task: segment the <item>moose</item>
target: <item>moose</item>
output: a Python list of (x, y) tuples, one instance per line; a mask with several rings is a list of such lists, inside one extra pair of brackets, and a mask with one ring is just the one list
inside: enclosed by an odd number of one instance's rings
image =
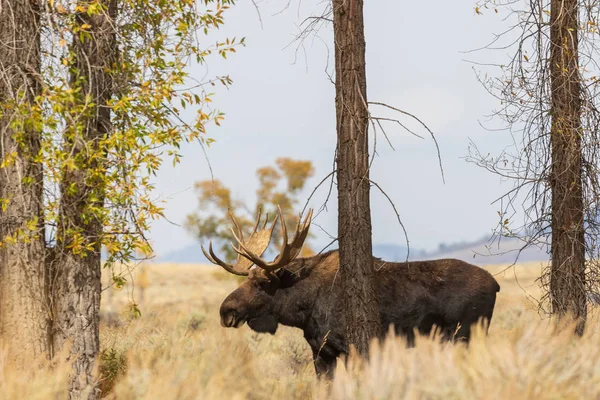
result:
[[(337, 274), (340, 264), (338, 251), (334, 250), (306, 258), (298, 257), (310, 227), (312, 215), (311, 209), (304, 220), (299, 220), (292, 240), (288, 243), (288, 234), (285, 222), (280, 210), (268, 229), (268, 214), (260, 230), (260, 211), (250, 237), (245, 241), (239, 225), (230, 212), (230, 216), (236, 229), (231, 229), (238, 246), (231, 244), (238, 256), (235, 264), (226, 263), (214, 253), (211, 241), (208, 252), (202, 247), (202, 251), (209, 261), (236, 275), (249, 278), (225, 298), (220, 308), (221, 326), (239, 328), (246, 322), (253, 331), (274, 334), (280, 324), (300, 328), (312, 350), (317, 376), (333, 377), (338, 355), (347, 354), (346, 331), (342, 292)], [(469, 341), (472, 326), (480, 322), (489, 327), (500, 286), (490, 273), (478, 267), (456, 259), (401, 262), (387, 262), (373, 257), (380, 308), (381, 332), (386, 333), (391, 327), (395, 334), (405, 336), (409, 346), (414, 345), (415, 333), (430, 334), (435, 329), (442, 340)], [(270, 263), (261, 257), (270, 244), (274, 228), (279, 218), (281, 222), (282, 246), (278, 255)]]

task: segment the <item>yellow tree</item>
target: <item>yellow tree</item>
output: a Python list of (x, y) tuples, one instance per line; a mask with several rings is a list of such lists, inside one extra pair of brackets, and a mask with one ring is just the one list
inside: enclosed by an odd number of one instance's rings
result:
[[(216, 83), (231, 84), (228, 76), (216, 77), (211, 81), (187, 84), (187, 67), (190, 59), (202, 66), (213, 53), (226, 58), (242, 41), (225, 39), (212, 45), (200, 46), (206, 33), (224, 24), (224, 14), (233, 0), (205, 0), (201, 6), (190, 0), (159, 1), (143, 0), (55, 0), (43, 3), (29, 0), (0, 0), (0, 134), (2, 157), (0, 171), (0, 334), (12, 353), (25, 357), (43, 354), (50, 358), (70, 342), (69, 359), (74, 368), (69, 388), (69, 398), (98, 398), (94, 365), (99, 349), (98, 330), (100, 296), (101, 250), (106, 249), (106, 266), (131, 261), (137, 253), (149, 254), (151, 249), (144, 236), (151, 220), (162, 217), (162, 208), (151, 198), (152, 180), (164, 159), (180, 160), (178, 150), (183, 142), (206, 141), (206, 125), (223, 119), (221, 112), (207, 109), (211, 94), (204, 89)], [(179, 115), (180, 109), (195, 107), (195, 117), (185, 122)]]
[(40, 14), (42, 2), (27, 0), (0, 0), (0, 7), (0, 323), (0, 343), (22, 358), (36, 357), (48, 351), (47, 331), (51, 328), (47, 316), (47, 302), (43, 295), (48, 279), (45, 263), (44, 222), (42, 197), (43, 185), (43, 167), (37, 160), (41, 148), (42, 130), (35, 120), (41, 115), (38, 100), (42, 92), (42, 85), (37, 77), (41, 69)]
[[(231, 225), (229, 212), (233, 214), (243, 231), (247, 231), (254, 227), (256, 212), (262, 210), (263, 222), (267, 213), (271, 221), (276, 216), (280, 207), (287, 226), (295, 226), (298, 221), (298, 216), (299, 197), (308, 179), (314, 175), (314, 169), (310, 161), (296, 160), (285, 158), (280, 158), (275, 161), (275, 166), (267, 166), (259, 168), (256, 172), (259, 182), (255, 209), (243, 201), (232, 198), (231, 192), (222, 182), (209, 180), (197, 182), (195, 186), (198, 196), (198, 209), (187, 216), (185, 227), (201, 241), (208, 240), (215, 240), (228, 261), (234, 260), (237, 256), (229, 244), (231, 242), (235, 243), (234, 238), (230, 230)], [(277, 225), (272, 237), (275, 244), (279, 247), (281, 238), (280, 225)], [(303, 248), (303, 255), (310, 255), (312, 251), (306, 244)]]

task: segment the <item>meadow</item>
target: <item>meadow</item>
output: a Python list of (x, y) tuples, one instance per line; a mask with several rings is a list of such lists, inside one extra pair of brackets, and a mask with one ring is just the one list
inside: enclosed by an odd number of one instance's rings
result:
[[(137, 268), (128, 278), (135, 283), (120, 290), (108, 289), (103, 292), (101, 339), (103, 352), (101, 367), (103, 379), (101, 386), (108, 399), (423, 399), (561, 399), (600, 398), (600, 319), (593, 315), (583, 338), (574, 337), (569, 326), (556, 324), (538, 313), (537, 302), (541, 292), (536, 281), (542, 267), (540, 263), (528, 263), (502, 272), (507, 266), (485, 267), (497, 277), (501, 287), (488, 337), (478, 332), (467, 349), (464, 345), (443, 345), (429, 338), (420, 338), (415, 349), (406, 349), (401, 339), (391, 338), (380, 345), (374, 343), (370, 363), (363, 363), (353, 357), (346, 366), (339, 362), (334, 382), (319, 382), (315, 377), (308, 346), (297, 329), (281, 327), (275, 335), (255, 334), (246, 325), (239, 329), (226, 329), (219, 326), (219, 303), (240, 283), (239, 279), (214, 266), (196, 265), (149, 265)], [(68, 369), (59, 362), (45, 368), (15, 369), (4, 357), (0, 357), (0, 399), (64, 399)], [(136, 298), (142, 314), (137, 317), (128, 306)]]

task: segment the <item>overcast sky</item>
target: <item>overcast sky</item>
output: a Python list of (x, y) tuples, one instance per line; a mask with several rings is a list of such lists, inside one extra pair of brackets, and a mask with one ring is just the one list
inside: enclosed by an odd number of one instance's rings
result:
[[(442, 182), (434, 144), (425, 131), (419, 130), (426, 140), (419, 139), (391, 124), (387, 130), (395, 151), (380, 136), (371, 176), (393, 199), (409, 234), (411, 247), (433, 249), (441, 242), (449, 243), (475, 239), (489, 233), (497, 223), (499, 206), (489, 204), (511, 185), (465, 161), (470, 138), (485, 151), (498, 152), (510, 142), (507, 133), (486, 131), (480, 125), (498, 104), (480, 85), (468, 60), (486, 61), (504, 54), (463, 53), (484, 45), (503, 27), (500, 15), (489, 12), (483, 16), (476, 16), (472, 0), (430, 2), (428, 1), (365, 1), (365, 25), (367, 49), (367, 83), (369, 100), (384, 102), (417, 115), (436, 133), (441, 150), (446, 182)], [(315, 177), (308, 183), (311, 188), (331, 171), (336, 138), (334, 88), (325, 71), (332, 66), (332, 28), (327, 26), (319, 31), (319, 38), (308, 38), (299, 52), (292, 42), (303, 19), (322, 10), (325, 2), (303, 0), (300, 7), (293, 0), (288, 10), (282, 10), (288, 0), (271, 0), (258, 3), (263, 21), (262, 28), (252, 2), (241, 1), (227, 14), (225, 26), (219, 32), (220, 37), (245, 36), (247, 45), (226, 61), (210, 58), (208, 71), (196, 67), (190, 72), (196, 77), (229, 74), (235, 83), (229, 90), (217, 88), (214, 105), (227, 114), (222, 127), (210, 127), (209, 135), (217, 140), (207, 151), (215, 176), (231, 188), (235, 196), (253, 203), (257, 184), (254, 171), (282, 156), (313, 161), (316, 168)], [(187, 214), (196, 208), (197, 201), (192, 188), (194, 181), (210, 179), (209, 169), (199, 146), (195, 144), (183, 148), (184, 160), (175, 169), (167, 162), (157, 179), (157, 195), (167, 200), (166, 213), (170, 221), (181, 225)], [(402, 232), (386, 199), (373, 187), (372, 197), (373, 239), (375, 243), (404, 243)], [(154, 224), (151, 234), (156, 253), (163, 254), (190, 245), (195, 240), (181, 227), (162, 220)], [(319, 215), (316, 222), (333, 235), (337, 228), (337, 197), (333, 196), (328, 212)], [(328, 243), (328, 235), (313, 226), (317, 244)], [(311, 203), (317, 207), (323, 202), (327, 191), (324, 187)], [(373, 109), (375, 115), (393, 116)]]

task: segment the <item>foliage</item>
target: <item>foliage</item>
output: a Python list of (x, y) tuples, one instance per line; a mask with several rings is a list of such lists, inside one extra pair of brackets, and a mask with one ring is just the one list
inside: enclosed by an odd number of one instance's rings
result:
[[(187, 216), (185, 227), (201, 241), (217, 240), (220, 252), (229, 261), (233, 261), (237, 256), (229, 244), (235, 240), (230, 230), (232, 223), (228, 211), (232, 213), (244, 232), (250, 232), (255, 224), (256, 216), (252, 213), (249, 205), (243, 201), (232, 198), (231, 191), (220, 180), (196, 182), (195, 188), (198, 195), (198, 209)], [(263, 216), (268, 213), (271, 222), (277, 213), (277, 205), (281, 210), (289, 230), (294, 228), (298, 220), (297, 209), (300, 194), (306, 182), (315, 173), (311, 161), (294, 160), (287, 158), (278, 158), (273, 166), (267, 166), (257, 169), (256, 174), (259, 182), (259, 186), (256, 192), (256, 211), (262, 210)], [(273, 233), (273, 240), (279, 247), (281, 242), (280, 223)], [(303, 251), (304, 256), (311, 254), (310, 246), (305, 245)]]
[[(192, 142), (211, 143), (206, 134), (207, 124), (219, 125), (224, 115), (211, 107), (213, 94), (207, 90), (216, 84), (231, 85), (231, 79), (226, 75), (203, 81), (192, 81), (186, 69), (191, 62), (203, 67), (212, 54), (225, 58), (244, 43), (244, 39), (226, 39), (214, 42), (208, 35), (223, 25), (225, 14), (235, 0), (204, 0), (198, 4), (192, 0), (121, 0), (113, 2), (61, 0), (51, 0), (45, 4), (42, 32), (42, 70), (36, 76), (42, 88), (33, 105), (21, 102), (19, 97), (1, 105), (2, 114), (10, 116), (12, 128), (18, 132), (32, 127), (41, 133), (41, 150), (33, 152), (19, 133), (15, 137), (25, 154), (44, 168), (44, 232), (39, 231), (37, 217), (27, 225), (29, 232), (16, 232), (13, 236), (0, 238), (0, 243), (11, 244), (33, 235), (47, 237), (51, 246), (62, 240), (70, 252), (83, 256), (101, 245), (108, 254), (107, 265), (136, 258), (136, 254), (150, 255), (152, 250), (144, 235), (153, 220), (163, 217), (162, 205), (151, 197), (153, 178), (164, 160), (169, 158), (175, 165), (181, 158), (179, 150), (182, 144)], [(101, 16), (114, 31), (116, 44), (115, 57), (104, 72), (110, 77), (114, 95), (104, 104), (97, 104), (93, 91), (86, 92), (86, 74), (78, 70), (82, 65), (71, 43), (93, 41), (96, 33), (86, 21)], [(85, 207), (78, 211), (85, 225), (98, 220), (103, 229), (103, 235), (90, 237), (82, 226), (70, 226), (57, 238), (60, 198), (59, 189), (69, 171), (84, 171), (82, 179), (85, 187), (99, 189), (86, 191)], [(110, 109), (111, 131), (93, 142), (84, 140), (85, 125), (97, 109)], [(178, 114), (187, 108), (196, 111), (193, 119), (187, 122)], [(72, 184), (64, 190), (71, 195), (77, 195), (78, 185)], [(3, 160), (0, 169), (11, 163), (11, 158)], [(113, 4), (118, 10), (109, 12), (107, 4)], [(0, 200), (5, 207), (10, 198)]]
[(114, 348), (107, 348), (101, 351), (100, 356), (99, 370), (100, 378), (99, 390), (101, 391), (101, 396), (106, 397), (113, 389), (118, 379), (127, 373), (127, 360), (125, 354)]

